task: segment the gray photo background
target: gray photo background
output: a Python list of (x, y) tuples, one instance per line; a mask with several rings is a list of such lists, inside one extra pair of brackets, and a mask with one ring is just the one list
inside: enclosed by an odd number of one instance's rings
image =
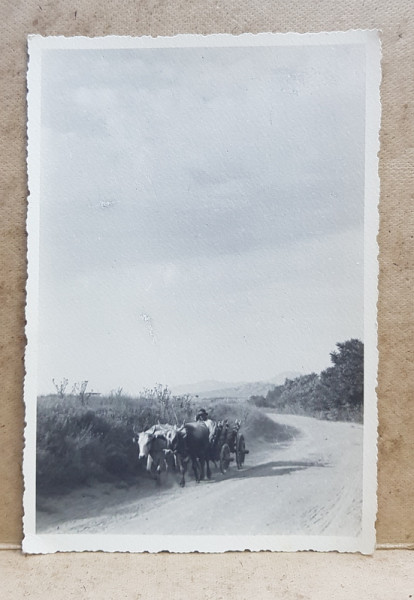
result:
[(212, 379), (228, 381), (257, 381), (291, 369), (305, 373), (325, 369), (336, 343), (354, 337), (363, 339), (363, 244), (365, 87), (364, 48), (356, 45), (298, 47), (145, 49), (137, 50), (46, 50), (42, 56), (42, 108), (39, 323), (39, 393), (53, 392), (52, 379), (89, 380), (91, 388), (104, 393), (121, 385), (130, 394), (159, 382), (174, 385)]

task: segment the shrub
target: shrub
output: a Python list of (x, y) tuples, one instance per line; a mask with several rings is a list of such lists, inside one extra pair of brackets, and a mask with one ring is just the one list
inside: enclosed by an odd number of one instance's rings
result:
[(345, 342), (336, 344), (337, 350), (330, 353), (332, 365), (319, 374), (314, 373), (299, 376), (294, 379), (286, 379), (284, 385), (276, 387), (268, 392), (266, 397), (255, 396), (251, 398), (251, 402), (257, 406), (272, 406), (280, 413), (300, 414), (328, 420), (363, 422), (364, 390), (364, 345), (360, 340), (352, 339)]
[(37, 419), (37, 485), (39, 490), (47, 493), (75, 487), (96, 480), (109, 480), (115, 475), (121, 478), (126, 478), (136, 474), (140, 470), (136, 449), (133, 443), (133, 427), (121, 407), (121, 411), (104, 409), (101, 402), (97, 403), (94, 410), (84, 408), (81, 399), (67, 397), (64, 402), (56, 402), (56, 397), (38, 398)]
[(241, 425), (248, 445), (260, 440), (276, 442), (281, 442), (289, 440), (293, 438), (296, 432), (294, 428), (282, 426), (268, 417), (259, 409), (245, 401), (241, 401), (236, 399), (217, 399), (210, 401), (207, 407), (210, 417), (214, 420), (223, 420), (228, 419), (230, 423), (237, 419), (241, 421)]
[(148, 428), (159, 420), (164, 422), (181, 423), (186, 420), (191, 420), (195, 410), (190, 396), (172, 397), (167, 387), (157, 386), (152, 390), (147, 390), (137, 398), (132, 398), (119, 394), (108, 396), (89, 396), (87, 408), (80, 394), (43, 396), (38, 398), (37, 413), (37, 488), (42, 493), (53, 493), (53, 491), (62, 491), (97, 480), (102, 481), (111, 481), (115, 479), (129, 480), (138, 476), (146, 476), (144, 466), (139, 463), (137, 449), (133, 441), (134, 433)]
[[(141, 431), (160, 421), (175, 424), (194, 420), (196, 410), (191, 396), (173, 397), (164, 389), (157, 388), (136, 398), (124, 396), (109, 397), (91, 396), (87, 408), (77, 395), (68, 395), (63, 399), (56, 395), (38, 397), (37, 416), (37, 487), (41, 494), (66, 491), (96, 481), (137, 481), (137, 478), (148, 477), (144, 466), (138, 460), (137, 448), (133, 441), (135, 432)], [(207, 408), (213, 420), (241, 421), (247, 444), (263, 439), (274, 441), (284, 441), (292, 437), (293, 432), (271, 420), (256, 407), (235, 399), (208, 400)]]

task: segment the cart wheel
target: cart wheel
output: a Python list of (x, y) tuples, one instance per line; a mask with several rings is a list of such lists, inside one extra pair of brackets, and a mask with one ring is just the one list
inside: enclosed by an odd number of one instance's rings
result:
[(241, 469), (244, 463), (246, 451), (244, 435), (240, 435), (237, 440), (236, 443), (236, 455), (237, 469)]
[(220, 454), (220, 471), (224, 474), (228, 470), (230, 462), (230, 449), (228, 445), (229, 444), (224, 444), (221, 449)]

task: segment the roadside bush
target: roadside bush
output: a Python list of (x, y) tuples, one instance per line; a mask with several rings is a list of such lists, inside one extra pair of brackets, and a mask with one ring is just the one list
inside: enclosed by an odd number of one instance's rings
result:
[(59, 394), (39, 397), (37, 407), (37, 487), (40, 493), (60, 492), (96, 481), (131, 480), (136, 481), (137, 477), (147, 477), (144, 466), (138, 462), (137, 446), (133, 441), (135, 433), (146, 429), (159, 421), (180, 424), (187, 420), (192, 420), (195, 410), (190, 396), (172, 397), (167, 387), (157, 386), (151, 390), (145, 390), (137, 399), (119, 394), (110, 396), (91, 396), (88, 400), (88, 406), (75, 394), (63, 396)]
[[(144, 465), (139, 462), (137, 448), (133, 440), (135, 434), (150, 427), (160, 421), (178, 425), (195, 419), (196, 408), (190, 396), (172, 397), (166, 388), (156, 388), (152, 391), (147, 391), (137, 398), (122, 396), (103, 397), (91, 396), (87, 407), (74, 395), (61, 398), (57, 395), (39, 397), (37, 408), (37, 487), (40, 494), (62, 493), (79, 486), (91, 484), (95, 481), (117, 481), (136, 482), (138, 478), (148, 477)], [(292, 438), (294, 430), (278, 425), (257, 408), (245, 402), (234, 399), (209, 400), (206, 407), (212, 419), (217, 420), (241, 421), (247, 443), (251, 444), (258, 440), (285, 441)]]
[(97, 403), (94, 410), (89, 407), (85, 409), (80, 402), (73, 398), (67, 398), (62, 402), (56, 402), (56, 397), (49, 397), (38, 398), (37, 417), (37, 486), (40, 492), (51, 493), (68, 489), (97, 480), (102, 481), (109, 480), (115, 476), (119, 478), (127, 478), (137, 474), (140, 470), (136, 449), (133, 443), (133, 428), (122, 408), (120, 412), (115, 410), (107, 411)]
[(250, 444), (258, 440), (262, 440), (276, 442), (284, 442), (293, 438), (296, 432), (294, 428), (279, 424), (268, 417), (260, 410), (246, 401), (242, 401), (235, 399), (217, 399), (210, 402), (208, 406), (206, 407), (210, 417), (214, 420), (223, 420), (228, 419), (230, 423), (234, 422), (236, 419), (240, 420), (246, 440)]
[(283, 413), (304, 415), (334, 421), (349, 421), (363, 423), (364, 391), (364, 343), (356, 338), (340, 343), (336, 343), (336, 350), (330, 353), (332, 365), (319, 374), (313, 373), (299, 376), (294, 379), (286, 379), (284, 384), (269, 391), (265, 397), (255, 396), (249, 400), (253, 405), (264, 407), (269, 406), (275, 408), (278, 412)]

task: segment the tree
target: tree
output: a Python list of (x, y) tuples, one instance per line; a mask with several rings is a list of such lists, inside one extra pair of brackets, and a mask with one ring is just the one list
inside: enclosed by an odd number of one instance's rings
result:
[(260, 396), (252, 396), (249, 401), (260, 407), (272, 406), (282, 413), (294, 413), (332, 420), (347, 420), (362, 421), (363, 413), (364, 371), (364, 344), (356, 338), (336, 344), (336, 350), (330, 353), (332, 366), (318, 374), (314, 373), (300, 376), (294, 379), (286, 379), (284, 384), (276, 387), (268, 392), (266, 397)]
[(319, 376), (315, 373), (300, 376), (292, 380), (288, 379), (285, 382), (284, 389), (279, 400), (280, 405), (283, 409), (297, 413), (310, 415), (314, 414), (315, 408), (318, 403)]
[(364, 345), (359, 339), (352, 339), (345, 342), (336, 344), (338, 350), (330, 354), (333, 365), (321, 373), (320, 377), (324, 395), (328, 402), (330, 408), (339, 413), (337, 418), (353, 418), (362, 419), (362, 415), (364, 388)]

